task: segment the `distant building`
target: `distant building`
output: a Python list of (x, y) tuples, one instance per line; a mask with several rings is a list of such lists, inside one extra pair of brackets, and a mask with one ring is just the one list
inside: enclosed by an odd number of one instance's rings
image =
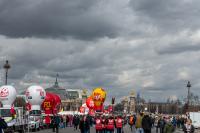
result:
[(136, 111), (136, 100), (135, 91), (132, 91), (129, 96), (124, 97), (121, 101), (121, 105), (122, 104), (124, 109), (124, 113), (135, 113)]
[(61, 100), (65, 100), (66, 98), (66, 89), (59, 86), (57, 78), (56, 77), (56, 81), (54, 85), (53, 86), (46, 89), (45, 90), (46, 92), (55, 93), (53, 94), (58, 94), (60, 96)]
[(130, 113), (135, 113), (136, 111), (136, 98), (135, 91), (132, 91), (129, 97), (130, 98), (129, 107), (130, 105), (129, 112)]
[(86, 90), (74, 89), (66, 89), (66, 99), (64, 100), (62, 100), (62, 104), (64, 111), (78, 111), (80, 107), (81, 107), (83, 103), (85, 103), (87, 97)]
[(84, 103), (87, 97), (87, 95), (85, 91), (86, 90), (74, 89), (66, 89), (59, 86), (57, 78), (56, 77), (56, 81), (54, 85), (53, 86), (46, 89), (45, 90), (46, 92), (50, 92), (56, 94), (60, 96), (63, 110), (66, 111), (75, 111), (79, 110), (79, 109), (82, 105), (82, 103)]
[(155, 113), (170, 114), (179, 114), (180, 112), (180, 110), (177, 104), (175, 103), (170, 103), (154, 102), (148, 102), (150, 103), (146, 103), (145, 106), (146, 107), (148, 112)]

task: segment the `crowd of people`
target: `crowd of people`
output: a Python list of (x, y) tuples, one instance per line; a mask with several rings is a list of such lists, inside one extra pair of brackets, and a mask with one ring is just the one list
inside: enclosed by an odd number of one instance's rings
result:
[(181, 129), (185, 133), (194, 133), (195, 128), (194, 127), (190, 118), (188, 117), (177, 116), (161, 115), (154, 115), (146, 113), (137, 113), (139, 114), (128, 115), (130, 116), (120, 115), (108, 115), (96, 114), (96, 116), (82, 115), (77, 115), (71, 116), (73, 115), (56, 116), (52, 119), (51, 123), (54, 133), (55, 131), (58, 133), (59, 129), (60, 128), (73, 127), (75, 131), (76, 130), (80, 130), (81, 133), (90, 133), (90, 127), (94, 127), (96, 131), (96, 133), (124, 133), (124, 128), (125, 126), (129, 126), (132, 133), (151, 133), (152, 128), (155, 128), (156, 132), (157, 133), (172, 133), (177, 129), (175, 128)]
[[(152, 128), (155, 128), (156, 132), (157, 133), (172, 133), (177, 129), (175, 128), (181, 129), (185, 133), (194, 133), (195, 129), (189, 116), (185, 115), (186, 116), (178, 116), (160, 115), (156, 115), (147, 113), (143, 113), (133, 114), (128, 116), (124, 115), (104, 115), (99, 113), (94, 116), (86, 115), (55, 115), (50, 119), (46, 121), (47, 125), (47, 128), (52, 128), (53, 132), (59, 133), (59, 128), (73, 127), (75, 132), (76, 131), (80, 131), (82, 133), (90, 133), (90, 127), (94, 127), (96, 131), (96, 133), (125, 133), (124, 128), (125, 126), (129, 126), (131, 131), (131, 133), (151, 133)], [(0, 132), (7, 127), (7, 125), (4, 120), (0, 118)]]

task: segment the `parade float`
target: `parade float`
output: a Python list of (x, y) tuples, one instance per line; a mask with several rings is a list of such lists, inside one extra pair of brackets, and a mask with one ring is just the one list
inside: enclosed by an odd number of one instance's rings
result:
[(60, 97), (56, 94), (48, 92), (46, 92), (46, 96), (44, 101), (43, 102), (41, 106), (42, 110), (44, 110), (44, 118), (45, 116), (44, 123), (46, 124), (50, 124), (50, 121), (48, 121), (52, 119), (50, 117), (58, 113), (61, 109), (61, 101)]
[(35, 130), (35, 131), (40, 129), (40, 124), (42, 123), (41, 114), (41, 105), (44, 100), (45, 100), (46, 94), (45, 89), (40, 86), (38, 86), (34, 85), (36, 86), (31, 86), (27, 89), (25, 93), (27, 101), (28, 101), (28, 104), (30, 104), (29, 119), (29, 127), (31, 130)]
[(94, 110), (97, 112), (103, 112), (103, 105), (105, 101), (106, 97), (106, 91), (102, 88), (95, 88), (93, 91), (91, 96), (94, 102)]
[(103, 105), (105, 101), (106, 97), (106, 91), (102, 88), (95, 88), (90, 96), (86, 99), (86, 103), (85, 103), (80, 107), (80, 111), (78, 111), (84, 114), (88, 114), (93, 115), (98, 112), (103, 113), (104, 107), (104, 105)]
[(9, 85), (5, 85), (5, 86), (0, 87), (0, 100), (3, 106), (3, 107), (0, 108), (0, 114), (3, 119), (4, 119), (8, 126), (8, 128), (3, 131), (6, 132), (24, 132), (24, 131), (26, 124), (23, 115), (23, 107), (14, 107), (14, 105), (13, 104), (16, 98), (17, 92), (16, 94), (16, 89), (14, 87)]

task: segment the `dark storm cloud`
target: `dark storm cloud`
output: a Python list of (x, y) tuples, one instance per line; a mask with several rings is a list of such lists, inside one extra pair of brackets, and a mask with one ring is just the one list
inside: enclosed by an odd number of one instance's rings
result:
[[(131, 90), (141, 93), (141, 96), (152, 101), (163, 101), (170, 97), (180, 97), (186, 95), (186, 84), (189, 79), (192, 83), (192, 88), (199, 94), (198, 88), (200, 88), (199, 80), (200, 54), (200, 49), (199, 45), (200, 39), (199, 2), (196, 0), (185, 0), (181, 1), (175, 0), (109, 0), (28, 0), (8, 1), (2, 0), (0, 3), (0, 35), (0, 62), (2, 66), (7, 58), (13, 67), (9, 70), (9, 82), (20, 88), (25, 88), (33, 84), (38, 84), (44, 87), (49, 87), (53, 85), (55, 81), (56, 74), (59, 73), (59, 85), (65, 88), (87, 88), (91, 90), (95, 87), (104, 87), (108, 92), (108, 99), (115, 95), (118, 98), (128, 95)], [(4, 79), (4, 69), (0, 70), (0, 78)], [(2, 85), (4, 80), (0, 80)]]
[[(200, 26), (199, 21), (200, 23), (199, 15), (200, 9), (198, 5), (200, 4), (200, 1), (196, 0), (181, 0), (183, 1), (177, 0), (130, 0), (130, 4), (134, 12), (140, 16), (139, 19), (147, 24), (156, 26), (157, 27), (163, 32), (161, 33), (166, 33), (170, 31), (170, 33), (175, 33), (178, 31), (185, 29), (191, 29), (196, 30), (196, 28)], [(195, 18), (195, 21), (192, 20)]]
[(70, 36), (82, 39), (90, 39), (107, 36), (110, 37), (114, 37), (117, 33), (117, 26), (113, 22), (112, 18), (106, 17), (110, 14), (104, 14), (100, 13), (98, 6), (99, 2), (98, 0), (39, 0), (35, 1), (27, 0), (13, 0), (15, 1), (7, 0), (1, 0), (0, 7), (0, 34), (5, 35), (11, 37), (53, 37), (51, 38), (59, 37), (63, 37)]

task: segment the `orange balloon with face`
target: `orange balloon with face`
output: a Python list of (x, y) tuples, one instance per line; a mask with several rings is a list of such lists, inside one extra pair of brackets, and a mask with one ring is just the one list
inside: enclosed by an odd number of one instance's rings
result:
[(94, 105), (97, 107), (103, 106), (102, 105), (104, 102), (106, 98), (106, 91), (102, 88), (95, 88), (93, 91), (91, 96), (94, 102)]

